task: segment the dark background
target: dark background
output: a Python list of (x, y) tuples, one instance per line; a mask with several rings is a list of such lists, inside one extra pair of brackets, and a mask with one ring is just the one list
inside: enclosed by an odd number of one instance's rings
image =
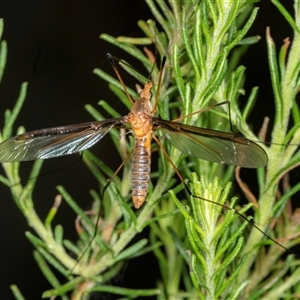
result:
[[(96, 68), (101, 68), (113, 75), (113, 71), (106, 57), (107, 51), (120, 58), (128, 58), (123, 52), (99, 39), (100, 33), (107, 33), (113, 36), (123, 35), (137, 37), (142, 35), (136, 24), (139, 19), (153, 18), (144, 1), (133, 0), (119, 1), (115, 0), (105, 1), (0, 1), (0, 17), (4, 19), (4, 38), (8, 44), (8, 60), (3, 80), (0, 89), (0, 122), (2, 127), (3, 113), (6, 108), (12, 108), (18, 96), (21, 83), (25, 81), (30, 82), (25, 104), (17, 121), (15, 129), (20, 125), (25, 125), (27, 130), (84, 122), (92, 119), (82, 107), (89, 102), (95, 106), (100, 99), (105, 99), (119, 111), (126, 112), (115, 97), (107, 90), (107, 84), (91, 72)], [(0, 269), (0, 299), (14, 299), (9, 289), (10, 284), (17, 284), (27, 299), (40, 299), (43, 291), (49, 289), (50, 285), (44, 280), (32, 257), (33, 248), (24, 235), (25, 231), (30, 230), (25, 220), (13, 201), (7, 188), (0, 184), (0, 236), (1, 240)], [(259, 86), (259, 109), (261, 114), (272, 116), (272, 94), (267, 63), (265, 37), (266, 26), (271, 26), (271, 33), (279, 47), (285, 37), (292, 37), (292, 32), (286, 22), (269, 1), (263, 1), (254, 27), (249, 35), (260, 35), (262, 40), (251, 48), (251, 52), (245, 55), (243, 64), (247, 66), (248, 92), (252, 86)], [(35, 204), (40, 216), (45, 217), (50, 208), (57, 193), (54, 187), (58, 184), (63, 184), (78, 201), (81, 206), (88, 209), (91, 201), (87, 191), (92, 188), (97, 188), (97, 183), (86, 171), (83, 162), (67, 169), (60, 170), (79, 159), (77, 155), (45, 161), (44, 171), (61, 170), (40, 178), (33, 199), (40, 199)], [(152, 268), (153, 262), (148, 256), (147, 260), (131, 262), (124, 272), (126, 287), (139, 288), (154, 287), (157, 276), (157, 268)], [(65, 236), (71, 239), (76, 237), (74, 226), (75, 214), (63, 203), (56, 218), (58, 223), (64, 223)], [(114, 169), (119, 164), (113, 156), (115, 150), (107, 139), (94, 147), (94, 151)], [(32, 163), (22, 163), (22, 171), (26, 177)], [(292, 1), (288, 1), (290, 10), (292, 13)], [(125, 75), (124, 81), (132, 83)], [(144, 272), (140, 272), (142, 263)], [(135, 62), (130, 62), (135, 67)]]

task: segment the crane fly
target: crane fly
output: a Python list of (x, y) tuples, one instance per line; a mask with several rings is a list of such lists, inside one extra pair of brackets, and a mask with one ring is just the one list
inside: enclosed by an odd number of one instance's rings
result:
[[(172, 121), (163, 120), (154, 116), (157, 105), (152, 109), (150, 103), (152, 95), (153, 82), (149, 80), (139, 94), (139, 99), (135, 101), (126, 93), (132, 104), (132, 109), (128, 114), (122, 117), (71, 125), (40, 129), (21, 134), (0, 143), (0, 163), (46, 159), (75, 153), (88, 149), (98, 142), (113, 128), (124, 128), (131, 131), (135, 138), (135, 142), (132, 156), (131, 169), (132, 198), (135, 208), (139, 208), (144, 202), (146, 198), (150, 176), (151, 154), (151, 143), (154, 131), (160, 130), (167, 141), (183, 153), (202, 159), (213, 162), (250, 168), (266, 167), (268, 160), (267, 154), (259, 145), (243, 137), (230, 133), (187, 125)], [(113, 61), (112, 55), (107, 54), (109, 61)]]
[[(151, 143), (153, 139), (158, 143), (187, 190), (193, 196), (232, 210), (272, 241), (289, 252), (295, 254), (272, 238), (267, 235), (257, 226), (236, 210), (223, 205), (201, 197), (194, 196), (184, 182), (179, 172), (157, 137), (154, 135), (155, 131), (160, 131), (165, 140), (186, 155), (217, 163), (248, 168), (255, 168), (266, 167), (269, 158), (263, 148), (254, 142), (234, 133), (226, 132), (183, 124), (176, 120), (170, 121), (159, 118), (155, 116), (157, 108), (158, 97), (156, 96), (153, 107), (151, 103), (152, 91), (154, 84), (150, 78), (139, 93), (139, 99), (135, 100), (130, 96), (116, 67), (113, 56), (108, 52), (107, 56), (122, 86), (127, 97), (132, 105), (131, 111), (126, 115), (121, 117), (70, 125), (40, 129), (24, 133), (10, 138), (0, 143), (0, 163), (27, 161), (52, 158), (80, 152), (88, 149), (101, 140), (112, 128), (125, 129), (133, 134), (135, 141), (133, 149), (129, 155), (132, 155), (131, 166), (131, 185), (133, 206), (137, 209), (141, 207), (146, 200), (151, 169)], [(163, 57), (159, 75), (157, 91), (159, 91), (162, 77), (163, 69), (168, 51), (175, 39), (173, 39)], [(103, 190), (102, 195), (118, 171), (119, 167)], [(198, 112), (181, 117), (180, 120)], [(121, 163), (121, 167), (127, 160), (129, 156)], [(178, 33), (182, 29), (183, 24), (178, 30)]]
[[(267, 153), (257, 144), (236, 134), (182, 124), (176, 121), (168, 121), (155, 117), (158, 99), (157, 95), (152, 109), (151, 104), (153, 83), (150, 79), (144, 84), (144, 88), (140, 91), (138, 100), (133, 100), (129, 94), (115, 64), (113, 56), (108, 52), (107, 56), (132, 106), (131, 111), (126, 115), (122, 117), (71, 125), (40, 129), (18, 135), (0, 143), (0, 163), (46, 159), (75, 153), (86, 150), (98, 142), (113, 128), (124, 128), (128, 130), (134, 135), (135, 141), (134, 148), (132, 152), (131, 171), (132, 197), (135, 208), (139, 208), (145, 201), (147, 194), (150, 177), (151, 153), (151, 142), (153, 137), (161, 145), (158, 139), (153, 135), (155, 130), (160, 130), (167, 141), (183, 153), (198, 158), (213, 162), (250, 168), (257, 168), (266, 166), (268, 161)], [(157, 90), (157, 94), (159, 94), (163, 71), (167, 55), (171, 46), (195, 7), (196, 2), (183, 21), (169, 45), (163, 57), (160, 70)], [(167, 153), (163, 151), (168, 157), (177, 174), (181, 177)]]

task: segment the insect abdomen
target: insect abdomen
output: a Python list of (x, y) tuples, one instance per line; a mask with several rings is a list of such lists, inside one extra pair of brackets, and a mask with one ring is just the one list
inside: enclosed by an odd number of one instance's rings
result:
[(132, 198), (135, 208), (139, 208), (144, 202), (147, 194), (148, 188), (148, 183), (150, 179), (151, 150), (150, 147), (151, 141), (151, 137), (147, 136), (142, 138), (136, 138), (134, 150), (132, 158), (131, 176), (132, 188)]

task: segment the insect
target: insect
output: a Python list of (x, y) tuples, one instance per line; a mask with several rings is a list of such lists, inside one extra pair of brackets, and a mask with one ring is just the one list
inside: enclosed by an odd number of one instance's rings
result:
[[(123, 87), (124, 91), (132, 105), (131, 111), (126, 115), (122, 117), (71, 125), (40, 129), (21, 134), (0, 143), (0, 163), (22, 161), (27, 161), (39, 159), (46, 159), (71, 154), (86, 150), (98, 142), (113, 128), (124, 128), (131, 131), (135, 139), (134, 149), (132, 154), (131, 169), (132, 198), (135, 208), (139, 208), (144, 202), (146, 198), (150, 176), (151, 154), (151, 142), (153, 137), (160, 144), (153, 132), (160, 129), (165, 139), (184, 154), (191, 155), (198, 158), (213, 162), (250, 168), (266, 167), (268, 160), (267, 154), (259, 145), (236, 134), (181, 124), (175, 121), (168, 121), (155, 117), (157, 106), (158, 97), (155, 98), (155, 102), (152, 109), (151, 104), (153, 82), (148, 80), (139, 94), (139, 99), (135, 100), (129, 95), (115, 64), (112, 54), (106, 54), (117, 76)], [(157, 91), (159, 91), (164, 67), (167, 55), (171, 46), (195, 7), (196, 2), (185, 18), (167, 49), (161, 64), (159, 80)]]
[[(151, 110), (150, 105), (153, 83), (150, 79), (141, 91), (138, 100), (134, 100), (127, 94), (129, 99), (133, 105), (131, 111), (123, 117), (64, 126), (36, 130), (15, 136), (5, 141), (0, 144), (0, 163), (52, 158), (86, 150), (102, 139), (113, 127), (130, 129), (135, 138), (135, 143), (132, 156), (131, 178), (132, 188), (132, 198), (135, 208), (139, 208), (144, 202), (146, 198), (150, 176), (151, 152), (151, 142), (155, 130), (161, 130), (168, 141), (183, 153), (213, 162), (250, 168), (265, 167), (268, 161), (267, 154), (259, 145), (236, 134), (186, 125), (154, 117), (157, 102)], [(106, 55), (116, 70), (111, 54)]]
[(136, 139), (133, 153), (132, 172), (133, 181), (132, 186), (133, 193), (132, 198), (136, 208), (140, 207), (146, 199), (150, 168), (151, 156), (150, 144), (156, 130), (160, 130), (165, 138), (165, 143), (169, 142), (185, 154), (221, 163), (253, 168), (266, 166), (268, 160), (267, 155), (261, 147), (250, 141), (234, 134), (185, 125), (177, 122), (163, 120), (156, 117), (156, 103), (153, 107), (149, 105), (153, 81), (147, 81), (138, 100), (134, 101), (128, 96), (133, 106), (130, 113), (123, 117), (106, 120), (34, 131), (8, 140), (6, 146), (0, 145), (0, 150), (4, 148), (4, 154), (0, 152), (0, 157), (6, 156), (8, 160), (26, 160), (39, 158), (44, 159), (73, 153), (87, 149), (99, 141), (113, 128), (125, 128), (131, 131)]

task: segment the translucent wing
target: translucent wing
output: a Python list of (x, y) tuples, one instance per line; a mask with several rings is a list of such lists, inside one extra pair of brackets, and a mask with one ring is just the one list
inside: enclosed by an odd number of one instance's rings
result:
[(174, 145), (177, 149), (186, 154), (209, 161), (249, 168), (256, 168), (266, 166), (268, 162), (268, 158), (266, 152), (257, 144), (235, 134), (186, 125), (174, 122), (165, 121), (154, 117), (154, 124), (161, 129), (166, 139)]
[(0, 162), (2, 163), (6, 162), (25, 161), (40, 159), (45, 159), (75, 153), (89, 148), (102, 139), (105, 135), (113, 126), (122, 124), (124, 117), (98, 121), (71, 125), (42, 129), (29, 132), (15, 136), (5, 141), (0, 144)]

